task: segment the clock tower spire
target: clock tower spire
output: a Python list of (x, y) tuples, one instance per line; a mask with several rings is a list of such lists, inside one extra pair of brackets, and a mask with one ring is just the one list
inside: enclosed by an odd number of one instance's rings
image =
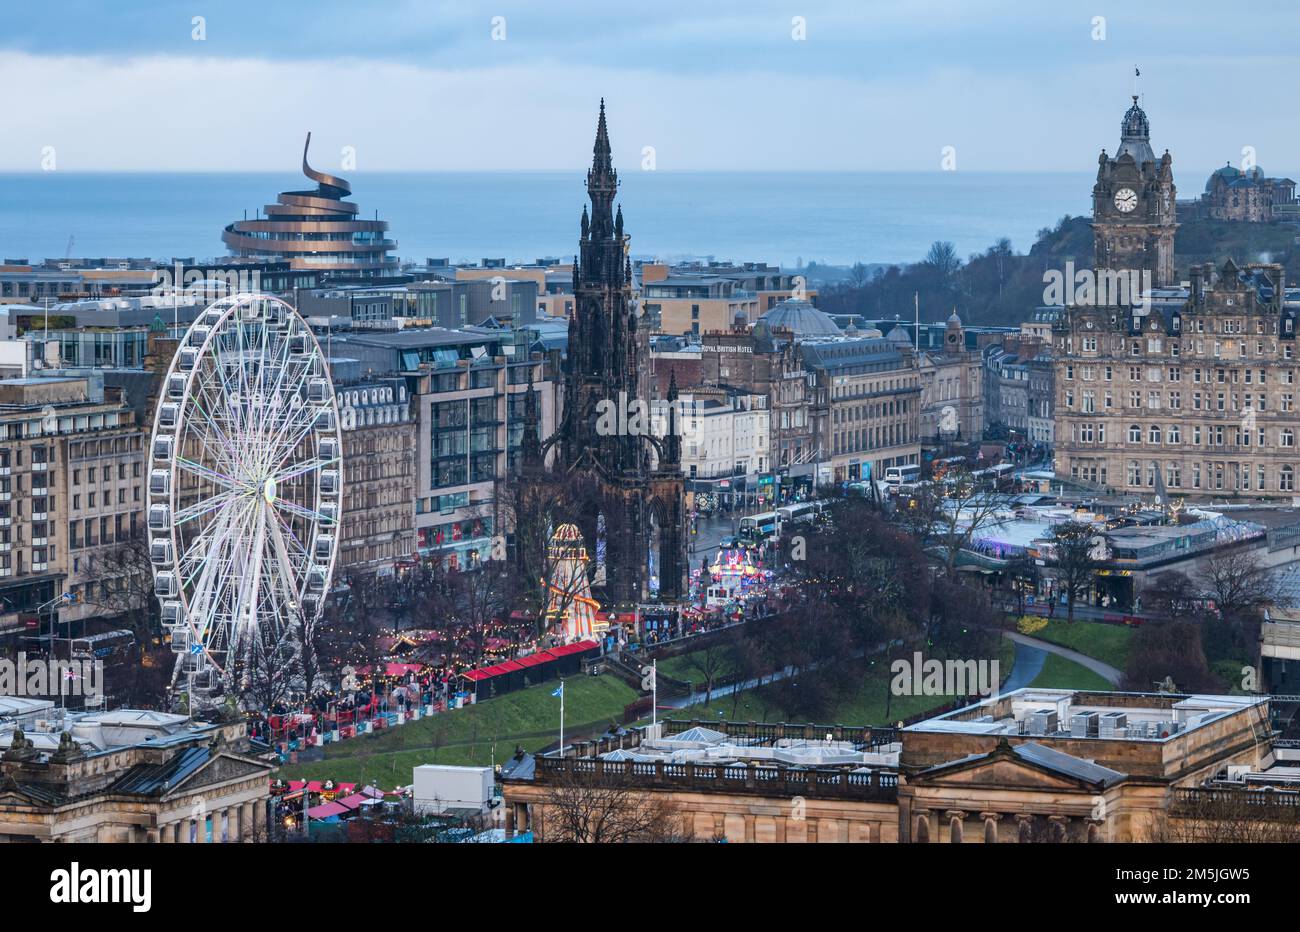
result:
[(1102, 151), (1098, 161), (1098, 173), (1093, 195), (1094, 264), (1097, 270), (1149, 272), (1153, 286), (1170, 285), (1174, 280), (1174, 236), (1177, 228), (1175, 200), (1176, 196), (1169, 151), (1157, 158), (1150, 144), (1150, 125), (1146, 114), (1140, 105), (1135, 82), (1135, 93), (1121, 123), (1121, 142), (1113, 158)]

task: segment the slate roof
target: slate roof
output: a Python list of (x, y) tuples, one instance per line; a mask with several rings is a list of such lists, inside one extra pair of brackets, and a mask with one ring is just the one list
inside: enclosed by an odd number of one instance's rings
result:
[(185, 749), (162, 764), (140, 764), (129, 769), (106, 789), (107, 793), (124, 793), (142, 795), (159, 795), (179, 784), (211, 759), (211, 750), (206, 746)]
[(1086, 782), (1108, 786), (1123, 780), (1126, 774), (1048, 747), (1037, 743), (1030, 742), (1015, 746), (1012, 751), (1019, 757), (1026, 761)]

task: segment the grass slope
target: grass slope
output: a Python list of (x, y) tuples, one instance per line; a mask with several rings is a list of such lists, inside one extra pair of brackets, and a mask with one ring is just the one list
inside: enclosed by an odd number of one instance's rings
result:
[[(818, 717), (818, 724), (869, 725), (893, 724), (898, 721), (946, 704), (950, 698), (943, 696), (896, 696), (887, 704), (887, 693), (891, 677), (888, 665), (878, 660), (869, 667), (855, 694), (843, 700), (826, 715)], [(782, 707), (774, 689), (766, 687), (756, 687), (713, 699), (709, 705), (700, 702), (679, 710), (665, 710), (660, 714), (664, 718), (707, 721), (739, 721), (803, 723), (807, 716), (795, 716)], [(1015, 645), (1006, 639), (1000, 639), (998, 647), (999, 677), (1003, 681), (1010, 674), (1014, 661)]]
[(1034, 688), (1097, 690), (1108, 691), (1115, 688), (1103, 678), (1086, 667), (1055, 654), (1048, 654), (1041, 671), (1030, 685)]
[(1063, 620), (1050, 620), (1045, 628), (1035, 632), (1032, 636), (1051, 643), (1070, 648), (1088, 656), (1108, 664), (1122, 671), (1126, 665), (1134, 633), (1134, 628), (1099, 622), (1077, 621), (1072, 624)]
[[(325, 760), (283, 766), (278, 775), (285, 779), (333, 779), (337, 781), (373, 783), (385, 787), (409, 784), (413, 766), (428, 763), (482, 766), (508, 758), (519, 744), (531, 752), (558, 739), (560, 700), (551, 695), (557, 684), (551, 682), (393, 728), (387, 731), (325, 746)], [(623, 707), (637, 698), (637, 692), (613, 676), (578, 676), (565, 679), (565, 732), (571, 736), (604, 729), (613, 721), (621, 721)]]

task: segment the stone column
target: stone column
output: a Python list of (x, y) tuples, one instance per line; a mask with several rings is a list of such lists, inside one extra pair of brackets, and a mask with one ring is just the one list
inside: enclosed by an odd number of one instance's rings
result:
[(913, 813), (915, 829), (914, 834), (914, 841), (917, 843), (930, 843), (930, 810), (926, 809), (915, 809)]
[(998, 824), (1001, 818), (1001, 813), (984, 811), (979, 814), (984, 823), (984, 839), (985, 843), (997, 843), (998, 839)]
[(146, 843), (157, 844), (162, 843), (162, 838), (158, 827), (148, 827), (146, 830)]
[(184, 844), (191, 843), (191, 828), (193, 821), (189, 819), (182, 819), (177, 823), (178, 835), (178, 842)]
[(253, 841), (255, 837), (253, 829), (253, 816), (256, 804), (252, 802), (246, 802), (240, 805), (240, 841), (245, 843)]
[(1050, 827), (1049, 829), (1051, 840), (1056, 843), (1062, 843), (1068, 841), (1068, 827), (1070, 820), (1069, 816), (1053, 815), (1048, 818)]
[(961, 810), (945, 810), (945, 816), (948, 820), (949, 830), (949, 843), (961, 843), (964, 839), (964, 829), (963, 824), (966, 813)]
[(252, 812), (250, 825), (251, 823), (253, 834), (253, 840), (259, 840), (266, 828), (265, 823), (266, 819), (265, 808), (265, 800), (258, 799), (251, 802)]
[(1016, 816), (1017, 822), (1017, 841), (1024, 842), (1030, 841), (1033, 826), (1034, 816), (1029, 814), (1019, 814)]

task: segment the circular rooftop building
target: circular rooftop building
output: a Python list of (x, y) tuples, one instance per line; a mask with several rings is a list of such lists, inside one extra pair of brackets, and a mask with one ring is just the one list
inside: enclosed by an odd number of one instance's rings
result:
[(844, 334), (829, 316), (806, 301), (790, 298), (777, 303), (758, 319), (770, 330), (787, 330), (792, 332), (796, 340), (837, 338)]

